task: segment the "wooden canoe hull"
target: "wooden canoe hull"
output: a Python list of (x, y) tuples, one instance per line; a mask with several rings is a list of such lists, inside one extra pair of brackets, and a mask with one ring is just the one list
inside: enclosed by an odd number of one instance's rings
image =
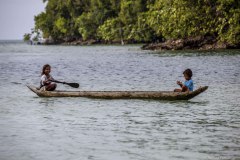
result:
[(163, 91), (45, 91), (39, 90), (35, 87), (33, 86), (27, 85), (28, 88), (35, 93), (40, 97), (86, 97), (91, 98), (112, 99), (146, 99), (167, 100), (188, 100), (198, 95), (208, 89), (208, 86), (201, 87), (196, 90), (192, 92), (183, 92)]

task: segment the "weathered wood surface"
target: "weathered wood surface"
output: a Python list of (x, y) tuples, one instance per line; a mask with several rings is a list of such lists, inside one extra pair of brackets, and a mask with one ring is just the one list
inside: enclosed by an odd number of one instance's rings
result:
[(40, 97), (85, 97), (92, 98), (113, 99), (147, 99), (168, 100), (188, 100), (194, 97), (208, 89), (208, 86), (201, 87), (196, 90), (192, 92), (183, 92), (163, 91), (46, 91), (38, 90), (36, 87), (27, 85), (29, 86), (26, 86), (32, 91), (38, 95)]

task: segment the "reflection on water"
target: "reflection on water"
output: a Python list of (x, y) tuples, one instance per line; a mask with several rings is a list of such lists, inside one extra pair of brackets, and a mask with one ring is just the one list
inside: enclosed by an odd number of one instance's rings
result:
[[(161, 159), (195, 159), (199, 160), (212, 159), (236, 159), (240, 157), (239, 135), (240, 131), (239, 109), (240, 99), (239, 93), (240, 89), (240, 52), (236, 50), (226, 50), (210, 52), (188, 51), (161, 52), (141, 51), (138, 46), (31, 46), (20, 43), (0, 43), (0, 88), (1, 92), (0, 101), (0, 145), (0, 151), (1, 159), (15, 160), (46, 159), (90, 159), (94, 160), (131, 159), (143, 160), (148, 159), (154, 160)], [(56, 79), (61, 80), (80, 83), (80, 90), (172, 90), (177, 87), (176, 80), (183, 80), (182, 71), (186, 68), (191, 68), (194, 74), (193, 78), (196, 87), (207, 85), (210, 86), (206, 92), (189, 101), (124, 100), (105, 100), (81, 98), (39, 98), (27, 89), (26, 84), (39, 84), (41, 68), (46, 63), (52, 64), (52, 74)], [(59, 84), (57, 89), (68, 90), (78, 90)]]
[[(43, 105), (47, 107), (54, 106), (54, 103), (56, 99), (52, 98), (41, 98), (39, 101), (39, 105)], [(39, 99), (38, 96), (37, 98)]]

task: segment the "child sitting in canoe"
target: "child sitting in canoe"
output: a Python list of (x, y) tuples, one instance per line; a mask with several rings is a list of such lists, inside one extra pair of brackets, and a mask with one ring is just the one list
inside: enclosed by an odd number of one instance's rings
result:
[(51, 70), (51, 66), (48, 64), (47, 64), (43, 66), (41, 75), (40, 88), (41, 89), (43, 89), (49, 91), (53, 91), (55, 90), (57, 86), (56, 84), (57, 83), (51, 82), (55, 80), (53, 78), (50, 74)]
[(182, 88), (180, 89), (175, 89), (174, 92), (182, 92), (193, 91), (193, 80), (191, 79), (192, 75), (192, 73), (191, 69), (186, 69), (183, 73), (184, 77), (186, 81), (183, 83), (179, 81), (177, 81), (177, 84)]

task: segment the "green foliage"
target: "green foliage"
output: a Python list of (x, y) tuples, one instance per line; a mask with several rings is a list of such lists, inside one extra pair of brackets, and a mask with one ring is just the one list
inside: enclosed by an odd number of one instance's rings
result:
[(90, 3), (89, 11), (87, 12), (83, 12), (76, 20), (76, 25), (78, 28), (79, 33), (82, 35), (83, 40), (92, 39), (97, 39), (97, 31), (98, 27), (102, 25), (105, 21), (108, 18), (112, 16), (113, 10), (112, 10), (109, 8), (110, 4), (111, 4), (109, 0), (91, 0)]
[(96, 23), (93, 21), (91, 20), (95, 18), (93, 14), (94, 13), (88, 12), (90, 13), (85, 13), (85, 11), (82, 15), (77, 18), (77, 26), (79, 26), (78, 30), (79, 32), (82, 36), (83, 40), (92, 39), (92, 38), (96, 38), (95, 35), (97, 27), (98, 27)]
[(66, 33), (67, 31), (66, 25), (67, 21), (65, 18), (61, 17), (59, 18), (55, 21), (55, 25), (57, 29), (58, 30), (62, 33)]
[(239, 43), (239, 26), (240, 28), (239, 19), (239, 2), (236, 0), (220, 0), (216, 1), (212, 0), (175, 0), (169, 1), (161, 0), (157, 0), (155, 4), (151, 6), (148, 16), (148, 20), (147, 22), (156, 33), (168, 39), (173, 38), (183, 38), (202, 35), (200, 36), (208, 35), (217, 36), (220, 41), (225, 41), (231, 43)]
[(40, 29), (43, 33), (43, 38), (51, 37), (55, 40), (65, 41), (66, 39), (70, 40), (79, 39), (87, 40), (92, 39), (97, 39), (109, 41), (117, 41), (121, 40), (135, 42), (145, 42), (154, 41), (157, 37), (161, 38), (170, 39), (185, 38), (189, 37), (210, 35), (222, 42), (226, 42), (234, 44), (240, 43), (240, 0), (64, 0), (42, 0), (47, 4), (44, 12), (41, 13), (35, 17), (35, 29)]
[(149, 42), (153, 40), (154, 38), (155, 40), (156, 35), (153, 30), (147, 23), (147, 15), (146, 13), (142, 13), (138, 15), (136, 24), (133, 28), (131, 33), (131, 37), (135, 40), (141, 42)]
[(218, 0), (217, 10), (216, 8), (216, 10), (219, 15), (218, 18), (218, 25), (216, 26), (216, 30), (219, 35), (220, 42), (221, 41), (225, 41), (234, 44), (240, 43), (240, 2), (236, 0)]
[(51, 16), (47, 15), (47, 14), (43, 12), (39, 14), (40, 15), (35, 16), (35, 29), (39, 29), (42, 30), (43, 34), (43, 37), (47, 37), (46, 38), (50, 36), (51, 35), (52, 25)]
[(29, 33), (25, 33), (23, 37), (23, 40), (26, 41), (30, 41), (31, 37), (31, 34)]
[(120, 22), (118, 18), (112, 18), (114, 19), (109, 19), (105, 21), (103, 25), (101, 25), (98, 29), (98, 36), (102, 38), (102, 39), (107, 41), (116, 40), (120, 40), (121, 36), (121, 33)]

